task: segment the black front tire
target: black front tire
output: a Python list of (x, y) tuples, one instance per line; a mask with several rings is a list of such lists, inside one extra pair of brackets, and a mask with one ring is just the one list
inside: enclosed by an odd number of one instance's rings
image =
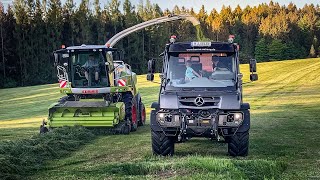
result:
[(234, 135), (227, 139), (229, 140), (228, 145), (228, 152), (230, 156), (246, 156), (248, 155), (249, 145), (249, 131), (244, 131), (246, 132), (238, 132)]
[(152, 142), (152, 150), (154, 155), (168, 156), (172, 156), (174, 153), (174, 142), (172, 137), (169, 137), (167, 136), (162, 132), (155, 131), (151, 130)]
[(127, 123), (123, 123), (125, 124), (123, 125), (121, 134), (125, 134), (126, 135), (130, 134), (131, 129), (131, 125)]

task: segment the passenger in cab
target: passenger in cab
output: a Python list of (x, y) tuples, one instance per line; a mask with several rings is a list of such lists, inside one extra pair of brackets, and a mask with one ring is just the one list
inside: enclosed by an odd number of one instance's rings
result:
[(191, 62), (190, 60), (186, 62), (186, 66), (185, 79), (187, 81), (189, 81), (195, 78), (196, 77), (200, 78), (201, 77), (196, 71), (195, 72), (191, 66)]

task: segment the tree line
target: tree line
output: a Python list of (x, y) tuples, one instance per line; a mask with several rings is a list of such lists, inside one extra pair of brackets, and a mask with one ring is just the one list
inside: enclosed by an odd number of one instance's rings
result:
[(256, 58), (258, 62), (311, 57), (316, 57), (320, 55), (320, 44), (318, 40), (320, 36), (320, 5), (307, 4), (302, 8), (298, 8), (295, 4), (291, 3), (286, 6), (282, 6), (272, 1), (252, 7), (248, 6), (242, 9), (239, 5), (234, 9), (224, 5), (219, 13), (215, 8), (207, 12), (202, 4), (199, 12), (183, 7), (176, 6), (171, 10), (167, 9), (163, 10), (157, 4), (153, 4), (148, 0), (141, 0), (139, 4), (135, 6), (129, 0), (125, 0), (122, 4), (119, 0), (111, 0), (102, 8), (100, 0), (82, 0), (78, 6), (73, 0), (68, 0), (63, 4), (58, 0), (14, 0), (13, 5), (7, 7), (6, 12), (0, 1), (0, 87), (10, 87), (43, 84), (56, 82), (56, 75), (52, 59), (52, 51), (60, 48), (62, 44), (68, 46), (87, 44), (103, 44), (118, 32), (141, 22), (171, 14), (181, 14), (188, 13), (198, 18), (201, 23), (201, 33), (195, 29), (191, 23), (183, 21), (178, 23), (172, 22), (146, 28), (123, 39), (117, 44), (117, 48), (124, 50), (126, 62), (132, 65), (133, 70), (139, 74), (147, 72), (146, 60), (159, 56), (171, 35), (177, 35), (178, 41), (192, 41), (201, 38), (216, 41), (226, 41), (231, 33), (235, 35), (235, 40), (240, 46), (240, 51), (241, 62), (246, 63), (251, 58)]

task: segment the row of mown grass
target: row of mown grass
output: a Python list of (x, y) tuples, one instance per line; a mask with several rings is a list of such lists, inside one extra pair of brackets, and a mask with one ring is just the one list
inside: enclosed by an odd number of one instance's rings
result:
[(37, 171), (43, 168), (45, 161), (63, 157), (71, 153), (86, 143), (87, 143), (95, 137), (95, 134), (91, 131), (84, 128), (78, 127), (69, 128), (65, 126), (64, 128), (60, 128), (46, 134), (40, 134), (32, 136), (30, 139), (22, 139), (14, 141), (3, 141), (0, 145), (0, 179), (22, 179), (33, 174)]

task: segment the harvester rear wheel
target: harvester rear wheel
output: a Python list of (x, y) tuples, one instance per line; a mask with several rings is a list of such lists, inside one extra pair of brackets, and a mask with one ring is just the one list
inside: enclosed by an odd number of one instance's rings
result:
[(144, 104), (140, 101), (139, 105), (140, 109), (139, 117), (138, 126), (143, 126), (145, 124), (146, 118), (146, 113)]
[(128, 92), (129, 93), (125, 93), (123, 97), (123, 101), (125, 105), (125, 119), (130, 121), (131, 123), (131, 131), (136, 131), (137, 129), (137, 112), (134, 99), (132, 94)]
[(135, 104), (133, 103), (132, 102), (131, 116), (132, 114), (131, 119), (131, 131), (136, 131), (138, 126), (137, 119), (137, 109)]

